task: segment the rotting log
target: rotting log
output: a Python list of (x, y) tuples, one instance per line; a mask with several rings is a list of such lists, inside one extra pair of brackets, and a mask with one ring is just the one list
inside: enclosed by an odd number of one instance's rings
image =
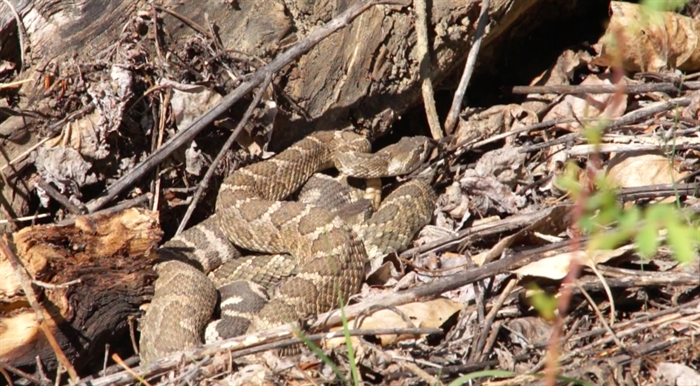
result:
[[(85, 216), (77, 218), (74, 224), (65, 226), (41, 225), (25, 228), (11, 236), (15, 252), (32, 278), (40, 283), (34, 287), (53, 335), (75, 367), (80, 368), (96, 356), (104, 357), (105, 344), (129, 340), (129, 319), (138, 315), (140, 305), (152, 295), (151, 283), (154, 278), (149, 257), (162, 236), (156, 213), (139, 209), (129, 209), (114, 215), (104, 216)], [(55, 355), (37, 322), (37, 316), (25, 295), (7, 256), (0, 255), (0, 361), (18, 367), (34, 365), (38, 355), (47, 369), (55, 368)]]

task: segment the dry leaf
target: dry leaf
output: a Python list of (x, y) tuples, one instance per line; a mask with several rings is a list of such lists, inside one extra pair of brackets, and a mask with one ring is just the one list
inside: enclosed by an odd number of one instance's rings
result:
[(69, 146), (76, 150), (83, 156), (92, 159), (102, 159), (109, 155), (109, 150), (108, 146), (104, 140), (102, 133), (98, 129), (101, 118), (100, 112), (96, 110), (91, 113), (86, 115), (74, 122), (68, 122), (63, 128), (59, 136), (46, 142), (46, 147)]
[[(566, 50), (557, 59), (556, 64), (546, 70), (530, 82), (531, 86), (569, 85), (575, 71), (581, 67), (585, 67), (590, 60), (590, 54), (583, 50), (578, 51)], [(534, 111), (539, 111), (546, 108), (553, 101), (561, 95), (558, 94), (529, 94), (522, 106), (525, 108)]]
[(607, 174), (607, 180), (614, 186), (622, 188), (636, 187), (660, 184), (669, 184), (677, 180), (686, 174), (674, 169), (672, 162), (666, 157), (653, 153), (622, 153), (613, 156), (608, 165)]
[(508, 105), (496, 105), (477, 113), (467, 111), (468, 118), (466, 120), (460, 117), (457, 128), (454, 135), (454, 143), (461, 144), (482, 140), (495, 134), (505, 132), (525, 126), (528, 126), (539, 122), (538, 118), (536, 113), (521, 106), (516, 104), (510, 104)]
[(682, 364), (663, 362), (656, 366), (655, 376), (660, 383), (671, 385), (700, 385), (700, 375), (698, 372), (691, 368)]
[[(627, 98), (621, 98), (617, 95), (613, 93), (605, 94), (593, 94), (567, 95), (549, 111), (543, 119), (545, 121), (567, 118), (575, 118), (579, 119), (603, 117), (614, 119), (622, 116), (626, 110), (627, 104)], [(580, 84), (589, 86), (598, 85), (609, 85), (613, 84), (610, 79), (614, 75), (608, 74), (590, 75)], [(557, 124), (558, 128), (570, 131), (577, 131), (581, 129), (581, 124), (577, 122)], [(623, 78), (622, 83), (628, 83), (626, 78)], [(622, 103), (615, 103), (620, 100)]]
[[(408, 328), (412, 327), (425, 328), (438, 328), (449, 318), (455, 313), (464, 308), (464, 304), (445, 298), (439, 298), (427, 301), (411, 303), (396, 307), (410, 318), (413, 326), (404, 321), (401, 316), (391, 310), (379, 310), (361, 321), (359, 328), (364, 329), (395, 328)], [(416, 339), (415, 335), (380, 335), (378, 338), (383, 346), (390, 345), (402, 340), (411, 339)], [(342, 337), (325, 341), (325, 346), (330, 348), (339, 346), (345, 343), (345, 339)], [(353, 337), (353, 344), (357, 343), (356, 339)], [(333, 330), (335, 331), (340, 330), (340, 327)]]
[(652, 72), (676, 68), (686, 72), (697, 71), (700, 67), (700, 23), (694, 19), (670, 12), (653, 12), (637, 4), (622, 2), (611, 2), (612, 15), (605, 35), (593, 46), (600, 55), (593, 59), (591, 63), (606, 66), (616, 65), (616, 58), (621, 58), (623, 68), (628, 71), (635, 72), (645, 71)]
[(561, 280), (566, 276), (570, 269), (571, 263), (576, 259), (582, 264), (589, 267), (593, 267), (597, 264), (603, 263), (621, 255), (634, 247), (632, 246), (625, 246), (614, 250), (604, 250), (594, 251), (590, 254), (585, 251), (576, 251), (563, 253), (534, 262), (518, 269), (512, 272), (520, 276), (527, 276), (542, 277), (554, 280)]
[(177, 125), (180, 130), (184, 129), (191, 125), (194, 120), (197, 119), (210, 109), (218, 104), (222, 98), (220, 94), (208, 89), (201, 89), (197, 87), (192, 89), (194, 91), (183, 91), (174, 88), (171, 100), (172, 111)]

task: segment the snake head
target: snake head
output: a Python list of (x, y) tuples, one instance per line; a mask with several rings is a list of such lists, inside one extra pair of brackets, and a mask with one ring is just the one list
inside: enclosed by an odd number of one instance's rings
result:
[(393, 176), (409, 174), (415, 170), (427, 161), (434, 148), (435, 144), (430, 138), (423, 136), (417, 136), (413, 137), (404, 137), (397, 143), (386, 147), (378, 152), (390, 154), (388, 166), (388, 174)]

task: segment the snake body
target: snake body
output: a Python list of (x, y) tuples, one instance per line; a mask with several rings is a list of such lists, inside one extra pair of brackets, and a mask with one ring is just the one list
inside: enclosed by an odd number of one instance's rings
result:
[[(339, 295), (345, 300), (359, 291), (367, 262), (391, 252), (405, 249), (417, 231), (430, 220), (436, 197), (430, 185), (418, 178), (405, 183), (388, 196), (370, 219), (353, 227), (327, 205), (283, 200), (293, 194), (315, 173), (333, 166), (345, 174), (360, 178), (375, 178), (409, 173), (425, 160), (431, 148), (428, 140), (422, 137), (404, 138), (400, 142), (374, 154), (369, 154), (370, 143), (362, 136), (346, 131), (315, 132), (272, 158), (237, 170), (225, 179), (218, 194), (215, 215), (175, 237), (158, 250), (159, 259), (155, 268), (159, 276), (155, 283), (155, 294), (142, 322), (140, 344), (142, 360), (149, 361), (173, 352), (193, 347), (202, 343), (205, 327), (215, 310), (220, 292), (221, 321), (213, 327), (221, 332), (218, 336), (229, 337), (298, 321), (312, 315), (330, 310), (338, 305)], [(242, 256), (236, 247), (264, 255)]]

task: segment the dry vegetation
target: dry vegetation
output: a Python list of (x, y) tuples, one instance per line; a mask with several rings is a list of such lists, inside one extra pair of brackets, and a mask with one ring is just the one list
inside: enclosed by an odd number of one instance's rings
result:
[[(87, 10), (71, 24), (28, 29), (34, 10), (15, 1), (0, 2), (0, 43), (0, 125), (3, 222), (6, 234), (0, 245), (0, 382), (47, 385), (72, 381), (95, 385), (151, 383), (202, 384), (340, 384), (342, 377), (367, 384), (449, 384), (464, 375), (492, 368), (515, 373), (475, 381), (504, 384), (554, 384), (553, 373), (590, 384), (700, 384), (695, 338), (700, 311), (695, 214), (700, 142), (700, 26), (694, 1), (680, 11), (650, 17), (636, 4), (603, 1), (575, 2), (558, 8), (546, 1), (491, 1), (483, 36), (478, 27), (483, 1), (435, 2), (426, 14), (423, 1), (376, 5), (352, 0), (346, 8), (262, 1), (207, 2), (207, 13), (191, 5), (150, 6), (115, 0), (101, 10)], [(220, 180), (235, 168), (272, 155), (309, 131), (350, 125), (373, 138), (377, 148), (408, 135), (431, 135), (440, 144), (431, 161), (438, 200), (433, 221), (406, 251), (388, 256), (369, 273), (363, 291), (344, 308), (353, 349), (346, 346), (339, 310), (311, 319), (306, 336), (320, 347), (327, 360), (308, 350), (294, 357), (277, 357), (276, 350), (301, 342), (287, 327), (217, 343), (145, 365), (137, 362), (138, 321), (153, 292), (152, 252), (178, 230), (210, 216)], [(77, 34), (72, 28), (88, 19), (118, 15), (100, 28), (88, 22)], [(464, 71), (473, 72), (464, 101), (457, 86)], [(49, 44), (51, 34), (65, 36), (73, 45), (56, 49)], [(60, 20), (63, 11), (38, 7), (44, 20)], [(603, 249), (601, 238), (616, 231), (617, 243)], [(619, 222), (638, 209), (639, 218), (624, 229)], [(665, 208), (659, 220), (646, 215), (659, 206)], [(448, 112), (456, 94), (456, 115)]]

